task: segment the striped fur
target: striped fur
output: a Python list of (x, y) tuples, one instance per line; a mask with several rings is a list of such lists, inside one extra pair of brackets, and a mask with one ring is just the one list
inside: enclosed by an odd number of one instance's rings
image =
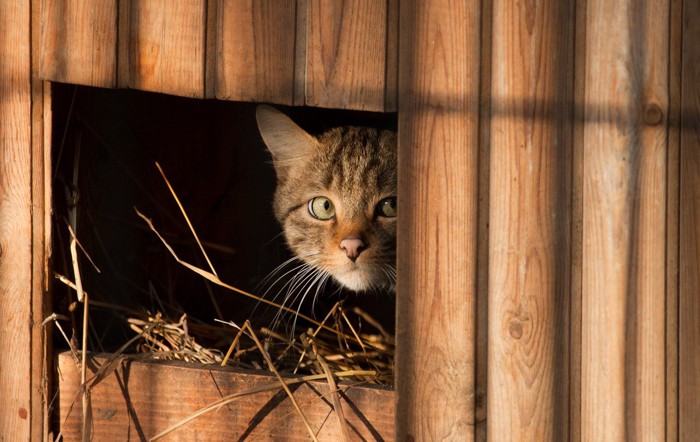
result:
[[(332, 129), (316, 138), (303, 136), (299, 127), (278, 111), (262, 105), (258, 110), (258, 122), (263, 138), (272, 154), (278, 180), (274, 203), (274, 211), (282, 226), (288, 246), (303, 261), (322, 272), (329, 274), (343, 286), (355, 291), (382, 288), (394, 290), (395, 281), (396, 218), (377, 216), (376, 207), (380, 201), (397, 194), (396, 136), (394, 132), (365, 127), (343, 127)], [(309, 213), (308, 202), (318, 196), (329, 198), (335, 206), (336, 217), (323, 221), (315, 218)], [(354, 262), (339, 245), (346, 238), (358, 238), (366, 245)]]

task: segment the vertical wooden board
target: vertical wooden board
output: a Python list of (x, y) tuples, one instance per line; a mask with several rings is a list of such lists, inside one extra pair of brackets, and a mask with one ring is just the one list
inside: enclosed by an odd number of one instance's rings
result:
[[(50, 327), (44, 327), (43, 321), (52, 309), (49, 293), (49, 261), (51, 245), (51, 104), (51, 86), (49, 82), (40, 80), (41, 60), (37, 57), (31, 57), (31, 95), (32, 99), (31, 118), (31, 204), (32, 230), (31, 343), (31, 421), (30, 436), (31, 440), (44, 440), (48, 438), (50, 415), (49, 411), (51, 376), (51, 368)], [(31, 0), (31, 48), (39, 48), (41, 43), (41, 0)]]
[(295, 43), (295, 60), (294, 83), (294, 92), (293, 101), (294, 105), (304, 105), (306, 102), (306, 68), (307, 62), (306, 58), (307, 52), (308, 22), (309, 0), (297, 0)]
[(680, 231), (679, 331), (679, 441), (690, 441), (696, 439), (700, 431), (700, 326), (700, 148), (700, 85), (697, 80), (700, 76), (700, 24), (697, 19), (700, 14), (700, 1), (683, 1), (682, 65), (681, 138)]
[(0, 10), (0, 317), (4, 321), (0, 331), (0, 398), (0, 435), (6, 435), (14, 440), (30, 440), (32, 412), (31, 396), (32, 380), (31, 353), (32, 264), (31, 166), (32, 162), (31, 147), (31, 92), (30, 1), (4, 2)]
[[(34, 22), (41, 30), (41, 77), (47, 80), (108, 88), (116, 87), (117, 37), (117, 0), (41, 0), (41, 21)], [(37, 38), (33, 46), (39, 47)]]
[(306, 96), (306, 104), (312, 106), (375, 111), (383, 111), (385, 106), (387, 21), (387, 2), (374, 0), (357, 0), (340, 2), (333, 0), (308, 0), (306, 67), (305, 78)]
[(476, 337), (475, 358), (476, 362), (475, 381), (476, 396), (475, 401), (475, 412), (476, 424), (474, 441), (483, 442), (487, 441), (487, 414), (488, 354), (488, 288), (489, 266), (489, 203), (490, 181), (491, 92), (492, 40), (492, 30), (493, 0), (483, 0), (481, 6), (481, 55), (480, 62), (481, 70), (479, 79), (480, 83), (478, 177), (477, 265), (476, 324)]
[(399, 40), (398, 36), (399, 18), (399, 0), (387, 0), (387, 19), (386, 58), (385, 104), (383, 110), (386, 112), (393, 112), (397, 111), (398, 105), (398, 62)]
[(175, 95), (200, 98), (204, 96), (206, 16), (207, 0), (179, 0), (175, 2), (166, 0), (129, 0), (120, 7), (120, 47), (119, 54), (120, 86)]
[(489, 323), (487, 435), (494, 440), (565, 440), (568, 434), (568, 331), (570, 272), (571, 170), (573, 130), (573, 110), (570, 105), (573, 97), (573, 4), (556, 0), (533, 3), (514, 3), (496, 0), (493, 6), (493, 38), (491, 149), (489, 248)]
[(681, 89), (682, 17), (683, 2), (679, 0), (671, 0), (670, 18), (669, 71), (669, 111), (667, 209), (666, 282), (666, 442), (678, 441), (679, 357), (679, 250), (680, 174), (680, 133)]
[(665, 430), (665, 266), (668, 81), (668, 18), (669, 4), (667, 0), (640, 2), (588, 0), (586, 14), (584, 162), (582, 346), (582, 387), (581, 432), (583, 440), (663, 439)]
[[(583, 235), (583, 157), (585, 118), (584, 102), (585, 86), (585, 57), (579, 56), (574, 56), (575, 72), (574, 77), (574, 117), (571, 212), (571, 278), (569, 328), (570, 337), (569, 348), (570, 362), (569, 382), (569, 441), (581, 441), (581, 375), (582, 337), (581, 333), (582, 319), (582, 271)], [(574, 54), (584, 54), (586, 46), (586, 1), (576, 1), (575, 46)]]
[(398, 270), (396, 384), (397, 400), (396, 431), (397, 440), (473, 440), (475, 432), (475, 320), (477, 229), (477, 189), (480, 34), (480, 2), (402, 1), (400, 10), (399, 103), (399, 193), (401, 201), (407, 201), (398, 220)]
[(274, 0), (222, 0), (220, 4), (219, 19), (217, 29), (217, 60), (216, 97), (222, 99), (245, 101), (257, 101), (291, 105), (293, 101), (294, 80), (296, 9), (294, 2), (281, 2)]

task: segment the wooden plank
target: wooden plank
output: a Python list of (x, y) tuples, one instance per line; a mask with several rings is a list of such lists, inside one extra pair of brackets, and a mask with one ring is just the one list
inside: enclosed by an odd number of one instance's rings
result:
[(490, 216), (489, 261), (488, 438), (495, 440), (565, 440), (568, 435), (568, 356), (570, 229), (571, 211), (570, 207), (573, 113), (571, 106), (573, 95), (573, 4), (556, 0), (518, 4), (497, 0), (493, 4), (493, 45), (492, 90)]
[(670, 19), (669, 74), (669, 113), (667, 203), (666, 292), (666, 442), (679, 441), (678, 425), (679, 373), (679, 260), (680, 164), (681, 86), (682, 22), (683, 2), (679, 0), (671, 0)]
[(584, 440), (662, 440), (665, 436), (665, 262), (668, 88), (668, 44), (670, 3), (666, 0), (642, 2), (588, 0), (585, 61), (584, 206), (583, 222), (582, 387), (581, 433)]
[(700, 85), (697, 80), (700, 76), (700, 24), (697, 19), (700, 14), (700, 1), (683, 1), (682, 55), (681, 127), (680, 138), (681, 143), (680, 224), (680, 233), (679, 332), (679, 416), (679, 440), (686, 441), (695, 440), (700, 432), (700, 370), (700, 303), (700, 125)]
[[(214, 366), (199, 367), (177, 362), (132, 362), (117, 364), (118, 368), (90, 391), (94, 440), (144, 440), (150, 438), (224, 396), (259, 386), (277, 383), (276, 378), (270, 374), (251, 374)], [(287, 396), (280, 388), (243, 397), (196, 419), (167, 436), (164, 440), (274, 440), (307, 441), (309, 435)], [(341, 382), (343, 408), (352, 435), (361, 440), (393, 440), (393, 392), (377, 388), (350, 386)], [(341, 440), (338, 421), (333, 414), (327, 382), (313, 382), (292, 389), (296, 399), (320, 440)], [(66, 441), (80, 440), (81, 416), (80, 406), (74, 402), (80, 389), (80, 375), (70, 354), (63, 353), (58, 356), (60, 411), (60, 429)], [(97, 365), (104, 363), (105, 357), (97, 357)]]
[(386, 49), (386, 70), (385, 99), (384, 112), (396, 112), (398, 108), (398, 62), (399, 40), (398, 34), (399, 20), (399, 0), (387, 0), (387, 26)]
[(0, 317), (4, 321), (0, 331), (0, 398), (0, 435), (11, 435), (13, 440), (31, 440), (32, 412), (31, 322), (32, 318), (32, 194), (31, 167), (32, 161), (31, 106), (32, 92), (31, 88), (30, 1), (4, 2), (0, 10)]
[(351, 2), (339, 2), (331, 0), (308, 0), (305, 101), (307, 105), (313, 106), (375, 111), (384, 111), (385, 105), (387, 21), (387, 1), (365, 0), (355, 0)]
[(216, 94), (217, 75), (218, 61), (219, 55), (217, 50), (218, 46), (217, 41), (220, 34), (217, 27), (220, 20), (221, 4), (221, 0), (207, 0), (206, 23), (206, 37), (205, 60), (205, 98), (215, 98)]
[(488, 370), (488, 290), (489, 268), (489, 214), (490, 168), (491, 104), (492, 34), (493, 1), (488, 0), (481, 3), (482, 24), (481, 35), (481, 47), (480, 102), (479, 106), (480, 114), (478, 166), (477, 251), (477, 277), (476, 314), (476, 349), (475, 357), (476, 361), (475, 384), (476, 391), (475, 406), (476, 427), (475, 432), (475, 441), (484, 442), (488, 441), (487, 426)]
[(569, 441), (581, 441), (581, 414), (582, 326), (582, 297), (583, 221), (583, 186), (584, 166), (583, 159), (584, 145), (585, 111), (583, 104), (585, 99), (585, 58), (581, 54), (585, 54), (586, 42), (586, 1), (576, 1), (575, 46), (574, 53), (579, 55), (574, 57), (574, 138), (572, 174), (571, 222), (571, 257), (570, 324), (570, 350), (569, 425)]
[(120, 5), (119, 30), (121, 37), (119, 43), (119, 86), (174, 95), (202, 98), (205, 93), (204, 76), (205, 70), (206, 20), (207, 0), (179, 0), (175, 2), (167, 0), (131, 0)]
[(297, 0), (295, 43), (295, 57), (294, 90), (293, 105), (304, 105), (306, 101), (306, 79), (308, 24), (309, 0)]
[[(53, 367), (51, 359), (51, 326), (43, 327), (43, 321), (53, 309), (49, 292), (49, 258), (51, 254), (51, 229), (52, 225), (51, 212), (51, 147), (52, 129), (51, 112), (51, 84), (41, 80), (41, 61), (39, 57), (31, 57), (31, 94), (32, 100), (31, 133), (31, 200), (32, 232), (31, 345), (31, 417), (30, 440), (49, 440), (49, 424), (51, 414), (49, 410), (50, 395)], [(42, 40), (41, 27), (42, 13), (41, 4), (43, 0), (31, 0), (31, 48), (39, 48)]]
[(399, 193), (401, 200), (411, 202), (403, 206), (398, 222), (398, 282), (396, 370), (397, 388), (396, 440), (473, 440), (475, 432), (475, 301), (476, 297), (478, 122), (479, 111), (480, 7), (479, 2), (420, 1), (403, 1), (400, 7), (399, 106)]
[(41, 0), (41, 22), (36, 22), (42, 32), (41, 39), (41, 77), (47, 80), (108, 88), (116, 87), (117, 37), (117, 0)]
[(295, 49), (296, 6), (294, 2), (280, 2), (276, 0), (224, 0), (219, 3), (217, 34), (217, 55), (216, 98), (241, 101), (257, 101), (291, 105), (293, 101)]

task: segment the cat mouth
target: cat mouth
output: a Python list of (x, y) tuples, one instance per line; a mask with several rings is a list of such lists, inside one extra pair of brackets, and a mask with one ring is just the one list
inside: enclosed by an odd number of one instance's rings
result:
[(389, 289), (393, 286), (393, 282), (387, 277), (372, 266), (365, 266), (354, 262), (343, 266), (332, 273), (333, 278), (344, 287), (357, 292), (380, 288), (385, 288)]

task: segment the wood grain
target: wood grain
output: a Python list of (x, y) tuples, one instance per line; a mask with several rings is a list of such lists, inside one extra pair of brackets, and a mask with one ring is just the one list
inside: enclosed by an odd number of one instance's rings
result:
[[(94, 440), (144, 440), (155, 435), (224, 396), (259, 386), (277, 382), (275, 377), (269, 374), (251, 374), (214, 366), (199, 367), (177, 362), (132, 362), (119, 363), (117, 370), (91, 389), (93, 436)], [(278, 389), (244, 397), (196, 419), (167, 436), (162, 440), (274, 440), (307, 441), (308, 434), (285, 393)], [(376, 388), (352, 386), (340, 383), (344, 411), (352, 435), (359, 440), (393, 440), (393, 392)], [(319, 440), (341, 440), (338, 422), (333, 413), (327, 382), (312, 382), (292, 389), (296, 399), (314, 429)], [(67, 352), (58, 356), (61, 431), (66, 441), (80, 440), (81, 409), (74, 402), (80, 383), (74, 360)], [(105, 357), (97, 357), (97, 364), (104, 363)]]
[(583, 188), (584, 166), (583, 157), (584, 148), (585, 110), (583, 104), (585, 100), (585, 57), (579, 54), (585, 54), (586, 42), (586, 5), (585, 1), (576, 2), (575, 46), (574, 75), (574, 118), (571, 211), (571, 278), (569, 328), (570, 338), (569, 413), (569, 441), (581, 441), (581, 420), (582, 330), (582, 297), (583, 221), (584, 206), (583, 195)]
[(203, 98), (205, 94), (204, 78), (205, 74), (206, 16), (207, 0), (180, 0), (173, 2), (166, 0), (132, 0), (120, 3), (119, 20), (119, 86), (124, 87), (182, 96)]
[(0, 407), (0, 435), (10, 435), (15, 440), (30, 440), (32, 424), (32, 361), (31, 357), (32, 283), (32, 191), (31, 168), (32, 161), (31, 64), (30, 22), (31, 18), (30, 1), (4, 2), (0, 10), (0, 317), (3, 323), (0, 332)]
[[(31, 57), (31, 95), (32, 99), (31, 120), (31, 198), (32, 238), (31, 335), (31, 389), (30, 394), (31, 408), (31, 417), (30, 440), (49, 440), (51, 414), (49, 408), (53, 371), (51, 337), (51, 327), (43, 327), (43, 321), (53, 310), (49, 284), (50, 279), (49, 262), (51, 251), (52, 206), (51, 170), (52, 120), (51, 107), (51, 83), (41, 80), (41, 61), (39, 57)], [(41, 41), (41, 4), (43, 0), (31, 0), (31, 48), (39, 48)]]
[(489, 249), (489, 322), (487, 435), (492, 440), (565, 440), (568, 434), (568, 348), (570, 233), (571, 211), (570, 206), (573, 115), (573, 6), (557, 0), (518, 4), (497, 0), (493, 4), (493, 39), (492, 96)]
[(586, 13), (584, 167), (582, 348), (582, 390), (581, 431), (583, 440), (662, 440), (665, 436), (665, 263), (668, 87), (669, 2), (665, 0), (639, 2), (588, 0)]
[(305, 97), (306, 104), (312, 106), (362, 110), (381, 111), (385, 110), (385, 97), (387, 49), (387, 1), (357, 0), (340, 2), (332, 0), (308, 0), (307, 34)]
[[(35, 22), (42, 31), (41, 40), (41, 77), (46, 80), (110, 88), (116, 86), (117, 46), (117, 0), (41, 0), (41, 22)], [(35, 40), (37, 48), (40, 40)]]
[(216, 98), (241, 101), (257, 101), (291, 105), (293, 101), (295, 58), (295, 46), (296, 8), (294, 2), (281, 2), (274, 0), (224, 0), (219, 3), (219, 20), (217, 30), (217, 56)]
[(386, 75), (384, 112), (396, 112), (398, 108), (398, 76), (399, 28), (399, 0), (387, 0), (387, 16), (386, 59)]
[(478, 2), (420, 1), (401, 2), (399, 33), (402, 41), (399, 57), (399, 191), (400, 201), (407, 201), (398, 220), (398, 280), (396, 369), (397, 393), (396, 435), (398, 440), (473, 440), (475, 432), (475, 302), (476, 298), (477, 206), (480, 31), (480, 6)]
[(491, 93), (492, 40), (493, 2), (488, 0), (481, 3), (481, 52), (480, 95), (478, 172), (477, 245), (477, 272), (476, 317), (476, 341), (475, 358), (476, 362), (475, 383), (476, 392), (475, 405), (476, 427), (474, 441), (486, 442), (488, 438), (487, 430), (488, 348), (488, 290), (489, 268), (489, 204), (490, 182)]
[(679, 254), (680, 178), (681, 80), (682, 33), (683, 25), (682, 16), (684, 3), (680, 0), (671, 0), (670, 11), (669, 82), (669, 112), (667, 200), (666, 269), (666, 377), (665, 381), (666, 397), (666, 442), (679, 441), (678, 424), (679, 380)]
[(700, 352), (700, 178), (700, 85), (697, 80), (700, 76), (700, 25), (697, 18), (700, 14), (700, 4), (696, 1), (684, 1), (683, 6), (683, 33), (681, 111), (681, 138), (680, 227), (679, 336), (679, 441), (690, 441), (696, 439), (700, 433)]

